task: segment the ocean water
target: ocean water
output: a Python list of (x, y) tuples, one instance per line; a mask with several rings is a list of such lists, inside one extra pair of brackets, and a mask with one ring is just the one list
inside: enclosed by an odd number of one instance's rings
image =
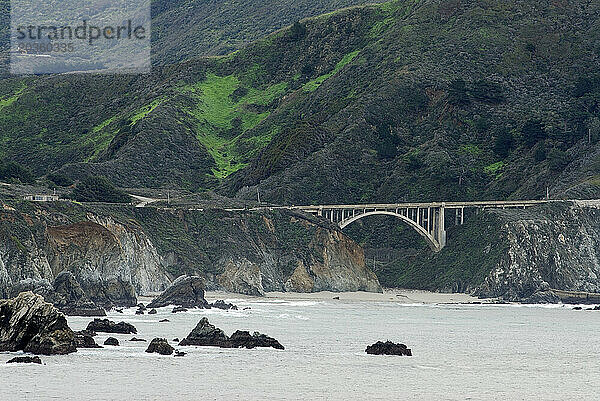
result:
[[(175, 347), (188, 353), (182, 358), (144, 353), (148, 343), (129, 342), (132, 335), (115, 335), (122, 345), (94, 350), (80, 349), (77, 353), (65, 356), (41, 357), (45, 365), (4, 364), (16, 354), (0, 353), (0, 400), (361, 400), (600, 400), (600, 311), (575, 311), (569, 306), (469, 305), (409, 305), (389, 302), (327, 301), (298, 301), (266, 299), (229, 299), (241, 307), (252, 307), (241, 311), (201, 310), (172, 314), (170, 308), (161, 308), (158, 315), (135, 316), (132, 308), (123, 314), (109, 313), (109, 319), (133, 323), (138, 330), (137, 338), (184, 338), (203, 315), (228, 334), (238, 329), (261, 332), (276, 338), (286, 347), (285, 351), (269, 349), (223, 349), (208, 347)], [(366, 346), (380, 339), (406, 343), (413, 352), (414, 357), (372, 356), (364, 352)], [(91, 319), (77, 317), (68, 319), (73, 330), (83, 329)], [(100, 333), (95, 340), (101, 345), (109, 335)], [(163, 318), (171, 319), (166, 323), (158, 323)]]

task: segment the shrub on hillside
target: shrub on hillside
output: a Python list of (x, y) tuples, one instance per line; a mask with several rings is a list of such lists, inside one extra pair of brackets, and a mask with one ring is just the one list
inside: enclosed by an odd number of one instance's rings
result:
[(554, 148), (549, 151), (547, 156), (550, 170), (557, 172), (561, 170), (571, 161), (567, 153), (559, 149)]
[(72, 193), (73, 199), (80, 202), (97, 202), (120, 203), (127, 203), (131, 201), (131, 197), (124, 192), (114, 187), (112, 183), (105, 177), (93, 176), (89, 176), (80, 181)]
[(23, 183), (34, 183), (34, 177), (31, 171), (27, 168), (23, 166), (16, 162), (10, 161), (4, 161), (0, 160), (0, 180), (7, 181), (19, 181)]
[(74, 181), (69, 177), (61, 173), (51, 173), (47, 175), (47, 179), (52, 183), (57, 186), (64, 187), (68, 187), (72, 185), (73, 185)]
[(302, 39), (306, 34), (306, 26), (302, 24), (298, 21), (296, 21), (291, 27), (289, 32), (289, 36), (291, 40), (296, 41)]
[(528, 147), (531, 148), (541, 140), (546, 139), (547, 135), (542, 125), (541, 121), (537, 120), (531, 120), (526, 122), (521, 130), (523, 143)]
[(502, 129), (497, 134), (494, 142), (493, 151), (499, 156), (504, 159), (508, 156), (514, 145), (514, 139), (512, 133), (507, 129)]
[(448, 102), (453, 105), (458, 106), (463, 106), (468, 105), (471, 101), (467, 89), (466, 82), (461, 79), (456, 79), (449, 83), (448, 94)]

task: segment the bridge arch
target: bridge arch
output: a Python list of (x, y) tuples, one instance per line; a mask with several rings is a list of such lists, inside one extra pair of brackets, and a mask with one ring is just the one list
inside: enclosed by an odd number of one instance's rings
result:
[(383, 215), (392, 216), (397, 218), (401, 220), (407, 224), (416, 231), (424, 238), (433, 251), (438, 251), (442, 248), (439, 243), (425, 228), (418, 224), (413, 220), (401, 214), (389, 211), (381, 210), (375, 210), (362, 213), (344, 220), (339, 223), (339, 227), (343, 229), (353, 223), (365, 217), (376, 215)]

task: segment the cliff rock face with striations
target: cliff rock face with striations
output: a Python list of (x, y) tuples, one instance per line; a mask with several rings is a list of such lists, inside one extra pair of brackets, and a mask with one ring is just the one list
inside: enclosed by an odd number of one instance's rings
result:
[(8, 296), (12, 287), (21, 287), (43, 293), (34, 289), (48, 287), (59, 273), (70, 270), (90, 300), (101, 306), (119, 305), (130, 306), (136, 304), (136, 293), (163, 290), (168, 284), (169, 280), (166, 274), (160, 270), (160, 258), (143, 232), (135, 227), (116, 223), (110, 219), (101, 219), (91, 215), (69, 216), (70, 209), (66, 208), (67, 214), (57, 210), (40, 208), (29, 205), (22, 205), (25, 209), (0, 211), (1, 236), (3, 240), (0, 244), (0, 295)]
[(207, 289), (218, 289), (260, 296), (267, 291), (289, 291), (310, 292), (326, 290), (339, 291), (381, 291), (377, 276), (366, 268), (362, 249), (339, 231), (309, 217), (285, 212), (254, 213), (213, 210), (199, 211), (143, 209), (112, 205), (83, 206), (69, 203), (43, 204), (16, 202), (13, 207), (0, 210), (0, 295), (5, 297), (18, 290), (31, 290), (41, 294), (51, 290), (55, 277), (64, 271), (70, 271), (89, 299), (98, 305), (135, 305), (137, 295), (163, 291), (174, 278), (183, 274), (198, 275), (206, 281)]
[(477, 293), (484, 296), (500, 296), (508, 300), (536, 301), (545, 299), (551, 300), (548, 290), (553, 289), (600, 293), (600, 202), (588, 201), (556, 203), (538, 210), (493, 212), (504, 222), (500, 233), (507, 243), (507, 249), (494, 268), (479, 287)]
[(416, 254), (407, 249), (396, 261), (377, 272), (384, 285), (440, 291), (457, 292), (467, 292), (484, 297), (498, 297), (505, 300), (537, 303), (558, 302), (559, 298), (550, 289), (600, 293), (600, 201), (556, 201), (549, 204), (527, 209), (491, 209), (484, 212), (469, 212), (462, 226), (448, 225), (448, 244), (441, 252), (434, 254), (424, 248)]

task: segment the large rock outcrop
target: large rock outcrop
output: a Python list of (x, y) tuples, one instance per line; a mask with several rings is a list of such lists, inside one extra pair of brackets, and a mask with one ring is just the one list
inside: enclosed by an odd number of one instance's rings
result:
[(203, 317), (189, 335), (181, 341), (179, 345), (183, 346), (187, 345), (204, 346), (214, 346), (222, 348), (245, 348), (250, 349), (258, 347), (269, 347), (277, 349), (284, 350), (284, 347), (275, 339), (266, 335), (256, 332), (251, 335), (248, 331), (236, 331), (229, 337), (220, 329), (211, 324), (206, 317)]
[(365, 353), (373, 355), (385, 355), (408, 356), (412, 356), (412, 351), (405, 344), (395, 343), (388, 341), (385, 342), (379, 341), (374, 344), (367, 346)]
[(20, 293), (16, 298), (0, 301), (0, 351), (17, 351), (21, 350), (37, 354), (51, 355), (58, 354), (67, 354), (76, 351), (76, 342), (74, 333), (69, 327), (65, 318), (52, 304), (45, 302), (42, 296), (29, 292)]
[(203, 346), (207, 346), (226, 347), (229, 341), (228, 337), (222, 330), (211, 324), (207, 318), (203, 317), (192, 331), (188, 335), (188, 336), (181, 341), (179, 345), (184, 346), (188, 345)]
[(163, 355), (171, 355), (175, 351), (173, 347), (169, 344), (167, 340), (163, 338), (154, 338), (149, 345), (145, 352), (150, 353), (157, 353)]
[(160, 295), (149, 304), (147, 308), (157, 308), (171, 305), (175, 305), (187, 308), (192, 308), (197, 307), (201, 308), (210, 307), (204, 296), (204, 281), (198, 276), (191, 276), (183, 275), (178, 278)]
[(145, 233), (139, 227), (116, 222), (110, 217), (100, 217), (74, 204), (66, 204), (57, 211), (50, 205), (36, 205), (31, 207), (0, 209), (0, 296), (8, 296), (25, 288), (45, 294), (51, 300), (50, 292), (43, 292), (45, 286), (49, 291), (59, 274), (63, 272), (70, 272), (89, 300), (102, 307), (121, 306), (131, 306), (137, 303), (136, 294), (163, 290), (169, 283), (168, 275), (163, 269), (160, 257)]
[(89, 316), (105, 316), (106, 314), (104, 310), (93, 303), (87, 296), (71, 272), (63, 271), (57, 275), (52, 286), (47, 280), (42, 280), (24, 279), (13, 285), (10, 292), (10, 296), (13, 297), (24, 291), (30, 291), (43, 296), (46, 301), (51, 303), (55, 306), (62, 312), (68, 315)]
[(132, 325), (126, 322), (122, 322), (116, 323), (108, 319), (95, 319), (89, 323), (86, 329), (87, 331), (92, 332), (116, 333), (123, 334), (137, 334), (137, 329)]

